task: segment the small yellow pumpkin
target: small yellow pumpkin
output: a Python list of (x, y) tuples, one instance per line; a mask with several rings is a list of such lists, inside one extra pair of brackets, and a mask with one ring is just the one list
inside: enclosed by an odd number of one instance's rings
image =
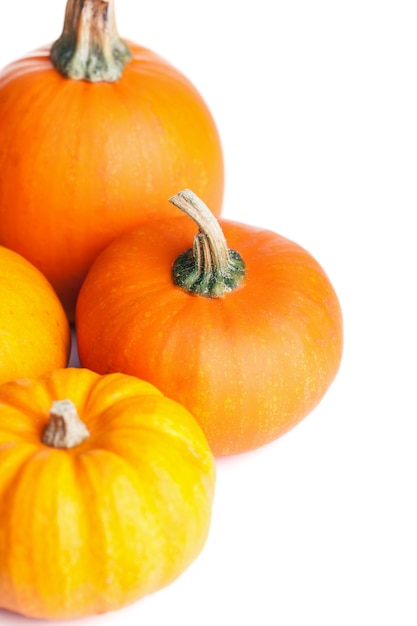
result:
[(68, 619), (117, 609), (165, 586), (179, 576), (200, 553), (208, 534), (215, 480), (214, 460), (202, 431), (190, 413), (179, 404), (165, 397), (151, 384), (124, 374), (99, 375), (82, 368), (58, 369), (43, 378), (12, 381), (0, 387), (0, 607), (35, 618)]
[(19, 254), (0, 245), (0, 384), (18, 377), (27, 376), (40, 376), (53, 369), (65, 367), (68, 361), (71, 339), (69, 322), (59, 298), (50, 284), (41, 272)]

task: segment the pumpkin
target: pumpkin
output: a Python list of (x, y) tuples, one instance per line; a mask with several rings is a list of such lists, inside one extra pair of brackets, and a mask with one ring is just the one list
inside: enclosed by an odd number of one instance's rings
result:
[(113, 0), (68, 0), (62, 36), (51, 46), (46, 46), (13, 62), (0, 72), (0, 244), (21, 253), (44, 273), (60, 297), (71, 321), (79, 288), (92, 261), (111, 239), (142, 221), (172, 212), (165, 199), (184, 186), (192, 186), (218, 215), (221, 210), (224, 181), (222, 148), (214, 120), (202, 96), (185, 76), (157, 54), (135, 43), (122, 40), (117, 33)]
[(138, 227), (114, 240), (93, 264), (80, 291), (76, 315), (78, 349), (81, 364), (100, 373), (123, 372), (138, 376), (155, 384), (166, 394), (186, 406), (200, 423), (216, 456), (223, 456), (248, 451), (274, 440), (294, 426), (319, 403), (338, 371), (342, 353), (343, 336), (341, 307), (332, 284), (319, 263), (302, 247), (269, 230), (223, 219), (217, 220), (202, 200), (191, 191), (183, 190), (170, 201), (187, 214), (174, 220), (162, 219)]
[(22, 376), (38, 376), (56, 368), (65, 367), (68, 362), (71, 340), (69, 323), (61, 303), (52, 287), (42, 273), (19, 254), (0, 245), (0, 383)]
[(0, 607), (31, 617), (46, 619), (66, 619), (115, 610), (164, 587), (180, 575), (202, 550), (208, 534), (215, 479), (214, 461), (206, 440), (198, 424), (185, 408), (164, 396), (149, 383), (121, 374), (102, 376), (81, 368), (57, 369), (45, 377), (18, 380), (0, 385), (0, 586)]

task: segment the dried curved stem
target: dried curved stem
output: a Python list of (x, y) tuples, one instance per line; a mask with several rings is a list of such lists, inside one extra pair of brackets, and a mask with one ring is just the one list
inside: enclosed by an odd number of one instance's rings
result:
[(175, 262), (173, 268), (173, 277), (174, 283), (191, 293), (213, 298), (222, 296), (234, 290), (240, 286), (245, 275), (244, 261), (236, 251), (229, 249), (224, 235), (219, 223), (214, 215), (200, 198), (190, 190), (185, 189), (168, 200), (184, 212), (196, 223), (199, 229), (194, 239), (193, 248), (181, 254)]

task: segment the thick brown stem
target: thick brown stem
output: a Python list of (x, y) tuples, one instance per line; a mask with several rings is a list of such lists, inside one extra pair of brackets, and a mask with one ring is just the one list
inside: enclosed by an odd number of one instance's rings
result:
[(236, 251), (229, 249), (219, 222), (209, 209), (192, 191), (185, 189), (168, 200), (195, 221), (199, 229), (194, 239), (193, 248), (186, 251), (177, 258), (173, 267), (173, 277), (174, 283), (191, 293), (212, 298), (220, 297), (234, 290), (240, 286), (245, 276), (245, 266), (243, 260)]
[(63, 76), (76, 80), (86, 80), (92, 82), (115, 82), (121, 77), (125, 65), (131, 57), (131, 53), (126, 45), (120, 38), (117, 31), (114, 8), (114, 0), (67, 0), (66, 12), (63, 31), (61, 36), (53, 45), (51, 49), (51, 59), (55, 67)]
[(43, 431), (41, 439), (44, 444), (56, 448), (72, 448), (81, 444), (90, 434), (86, 426), (80, 419), (75, 406), (72, 401), (67, 399), (67, 400), (56, 401), (53, 403), (50, 411), (49, 420)]

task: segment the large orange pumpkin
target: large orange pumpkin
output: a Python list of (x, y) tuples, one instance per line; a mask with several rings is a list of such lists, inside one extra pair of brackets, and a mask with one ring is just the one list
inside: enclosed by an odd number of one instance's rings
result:
[(342, 356), (342, 317), (338, 298), (324, 270), (310, 254), (298, 245), (273, 232), (225, 220), (217, 221), (204, 204), (192, 192), (184, 191), (171, 200), (197, 222), (199, 230), (195, 236), (195, 226), (188, 216), (154, 221), (114, 240), (93, 264), (80, 292), (76, 320), (80, 360), (83, 365), (101, 373), (119, 371), (133, 374), (150, 381), (189, 409), (201, 424), (216, 455), (225, 455), (250, 450), (271, 441), (295, 425), (318, 404), (337, 373)]
[(132, 377), (116, 374), (102, 377), (87, 370), (68, 368), (55, 371), (45, 378), (21, 380), (0, 385), (0, 607), (32, 617), (47, 619), (68, 619), (117, 609), (167, 585), (182, 573), (202, 550), (208, 534), (215, 479), (214, 459), (199, 425), (183, 407), (165, 397), (149, 384)]
[(119, 38), (115, 25), (113, 0), (68, 0), (63, 34), (53, 46), (40, 49), (10, 64), (0, 74), (0, 243), (19, 252), (40, 269), (53, 285), (72, 320), (78, 290), (91, 262), (113, 237), (145, 219), (171, 213), (165, 199), (184, 186), (192, 186), (218, 215), (221, 209), (224, 179), (222, 153), (219, 136), (212, 116), (200, 94), (187, 78), (161, 57), (137, 44), (125, 42)]
[(42, 375), (53, 369), (66, 366), (69, 356), (71, 338), (69, 324), (62, 305), (52, 287), (41, 272), (20, 255), (0, 245), (0, 383), (19, 377)]

